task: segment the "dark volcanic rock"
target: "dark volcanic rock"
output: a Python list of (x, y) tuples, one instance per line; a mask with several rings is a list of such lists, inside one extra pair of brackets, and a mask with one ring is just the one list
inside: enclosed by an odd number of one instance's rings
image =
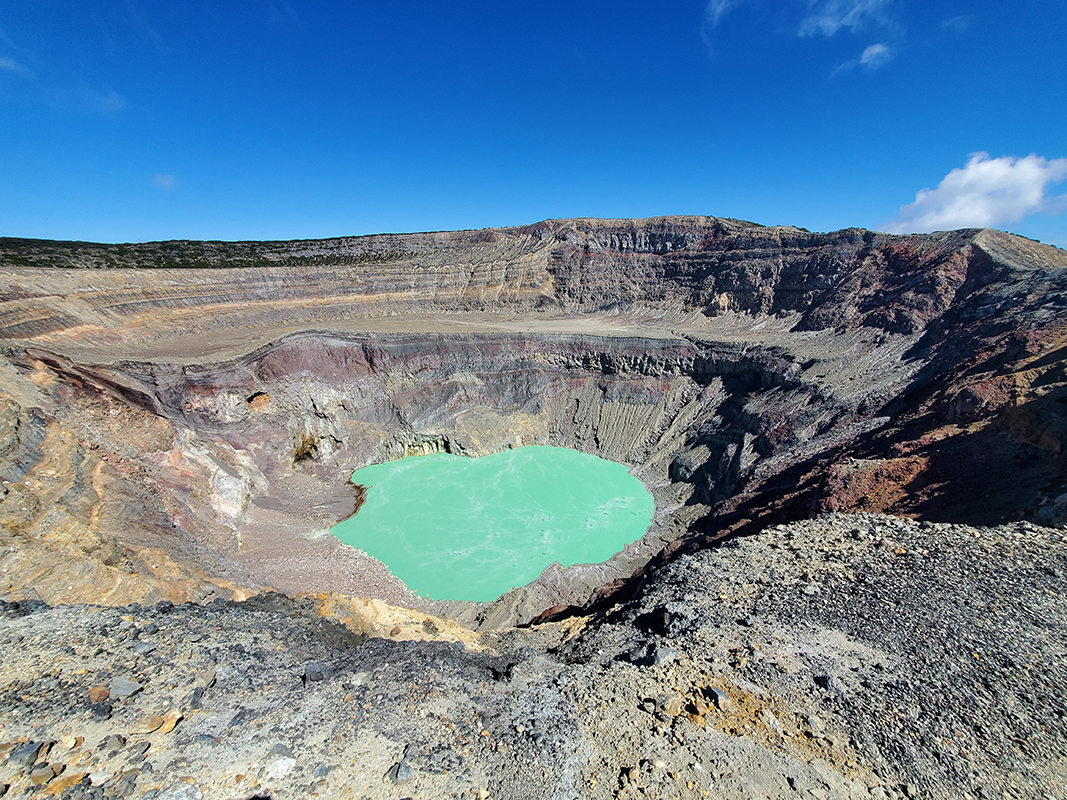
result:
[[(1066, 545), (1060, 532), (1025, 524), (992, 528), (920, 523), (873, 515), (833, 515), (769, 530), (676, 559), (629, 602), (582, 622), (489, 633), (470, 645), (365, 638), (319, 616), (303, 602), (274, 594), (257, 603), (183, 604), (162, 615), (153, 608), (58, 607), (0, 621), (0, 636), (23, 635), (28, 647), (0, 649), (0, 712), (6, 740), (17, 742), (0, 765), (0, 779), (21, 792), (48, 741), (47, 763), (64, 777), (90, 775), (95, 783), (125, 781), (128, 797), (180, 791), (206, 798), (269, 796), (369, 796), (538, 798), (691, 797), (836, 797), (1059, 797), (1066, 787), (1067, 729), (1063, 717), (1067, 662)], [(117, 668), (113, 655), (91, 655), (122, 616), (159, 627), (156, 636), (167, 657), (134, 669), (145, 690), (117, 705), (112, 720), (100, 721), (85, 712), (81, 696), (100, 675)], [(176, 728), (125, 739), (140, 718), (172, 707), (184, 713)], [(303, 683), (304, 654), (332, 659), (333, 679)], [(183, 699), (204, 668), (217, 672), (217, 684), (195, 709)], [(687, 615), (652, 629), (644, 621), (683, 606)], [(672, 658), (631, 660), (634, 647)], [(205, 633), (201, 642), (187, 642), (191, 628)], [(58, 649), (69, 641), (76, 656)]]
[[(552, 606), (595, 607), (632, 590), (630, 576), (722, 537), (822, 511), (884, 511), (935, 520), (990, 524), (1019, 517), (1057, 525), (1067, 513), (1067, 478), (1063, 463), (1067, 294), (1064, 251), (991, 230), (896, 237), (857, 229), (824, 234), (702, 217), (642, 220), (570, 220), (504, 230), (277, 243), (167, 242), (134, 246), (0, 240), (0, 337), (5, 355), (0, 403), (1, 507), (9, 598), (149, 603), (245, 596), (261, 586), (373, 596), (490, 626), (531, 619)], [(548, 570), (537, 583), (487, 608), (421, 603), (377, 563), (316, 534), (353, 511), (361, 495), (345, 482), (352, 467), (408, 454), (444, 450), (475, 455), (531, 442), (568, 446), (629, 464), (655, 495), (658, 512), (648, 536), (604, 565)]]

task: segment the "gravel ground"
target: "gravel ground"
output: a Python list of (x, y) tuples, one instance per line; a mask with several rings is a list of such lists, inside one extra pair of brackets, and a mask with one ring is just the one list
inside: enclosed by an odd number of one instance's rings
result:
[(1060, 531), (1022, 524), (992, 528), (920, 523), (873, 515), (834, 515), (779, 527), (677, 560), (657, 574), (633, 600), (595, 617), (481, 635), (481, 648), (434, 640), (436, 625), (427, 619), (424, 642), (365, 637), (315, 613), (312, 602), (270, 593), (242, 603), (114, 608), (5, 603), (0, 619), (0, 796), (21, 797), (249, 798), (254, 797), (732, 798), (1067, 797), (1067, 726), (1065, 720), (1067, 546)]
[[(627, 766), (652, 747), (671, 751), (675, 771), (726, 796), (811, 796), (1064, 797), (1067, 790), (1067, 727), (1065, 721), (1067, 547), (1060, 532), (1030, 525), (984, 528), (911, 522), (887, 517), (835, 515), (773, 529), (673, 563), (636, 601), (612, 612), (560, 648), (558, 657), (589, 667), (593, 702), (605, 702), (615, 690), (611, 680), (595, 679), (595, 670), (650, 659), (671, 659), (659, 676), (659, 693), (681, 698), (682, 714), (652, 712), (644, 727), (658, 723), (665, 733), (656, 738), (641, 730), (640, 717), (625, 726), (628, 749), (613, 741), (598, 768)], [(789, 769), (743, 766), (724, 754), (746, 739), (793, 760)], [(735, 714), (704, 713), (702, 734), (714, 726), (724, 737), (694, 736), (700, 722), (688, 714), (720, 692), (730, 695)], [(711, 763), (718, 776), (710, 781), (695, 767)]]

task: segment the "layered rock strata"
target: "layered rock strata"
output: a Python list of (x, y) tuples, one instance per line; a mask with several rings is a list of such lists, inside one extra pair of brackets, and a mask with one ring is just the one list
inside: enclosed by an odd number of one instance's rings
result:
[[(277, 243), (171, 242), (129, 246), (0, 240), (3, 500), (4, 596), (61, 602), (106, 599), (116, 602), (239, 597), (263, 587), (369, 595), (492, 626), (528, 621), (546, 609), (613, 601), (674, 557), (720, 537), (823, 511), (874, 510), (937, 520), (984, 523), (1024, 517), (1051, 524), (1064, 520), (1067, 257), (1063, 251), (990, 230), (903, 237), (853, 230), (824, 235), (707, 217), (632, 221), (558, 220), (516, 229)], [(604, 565), (548, 569), (539, 581), (487, 607), (428, 603), (409, 594), (382, 566), (325, 535), (328, 526), (352, 512), (357, 497), (346, 476), (355, 467), (405, 454), (441, 450), (476, 455), (531, 442), (572, 447), (628, 464), (655, 494), (658, 512), (648, 535)]]

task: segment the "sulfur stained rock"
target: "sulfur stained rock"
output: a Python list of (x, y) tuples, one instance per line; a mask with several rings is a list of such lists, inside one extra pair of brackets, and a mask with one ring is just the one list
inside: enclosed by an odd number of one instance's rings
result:
[(270, 408), (271, 398), (269, 394), (263, 393), (255, 393), (249, 397), (247, 401), (249, 409), (254, 412), (261, 413), (266, 411)]
[(45, 794), (58, 797), (74, 787), (82, 785), (88, 777), (88, 773), (84, 772), (72, 772), (56, 779), (47, 785), (44, 790)]
[(163, 724), (159, 727), (158, 731), (164, 735), (173, 731), (178, 722), (184, 717), (178, 709), (172, 709), (163, 715)]
[(46, 763), (40, 763), (33, 767), (28, 774), (28, 781), (35, 786), (42, 786), (48, 783), (58, 774), (62, 771), (62, 765), (57, 767)]
[(157, 715), (147, 715), (140, 718), (130, 729), (130, 734), (146, 734), (151, 733), (162, 727), (165, 723), (164, 717)]

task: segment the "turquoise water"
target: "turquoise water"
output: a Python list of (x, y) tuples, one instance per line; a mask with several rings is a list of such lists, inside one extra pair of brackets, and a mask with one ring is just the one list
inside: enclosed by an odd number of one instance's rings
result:
[(358, 547), (386, 564), (412, 591), (432, 599), (490, 601), (512, 588), (530, 583), (554, 560), (564, 566), (602, 562), (645, 534), (654, 512), (654, 500), (641, 483), (623, 465), (564, 448), (529, 446), (477, 458), (441, 454), (411, 457), (358, 470), (352, 476), (353, 483), (367, 487), (364, 503), (353, 517), (334, 526), (332, 533), (345, 543)]

